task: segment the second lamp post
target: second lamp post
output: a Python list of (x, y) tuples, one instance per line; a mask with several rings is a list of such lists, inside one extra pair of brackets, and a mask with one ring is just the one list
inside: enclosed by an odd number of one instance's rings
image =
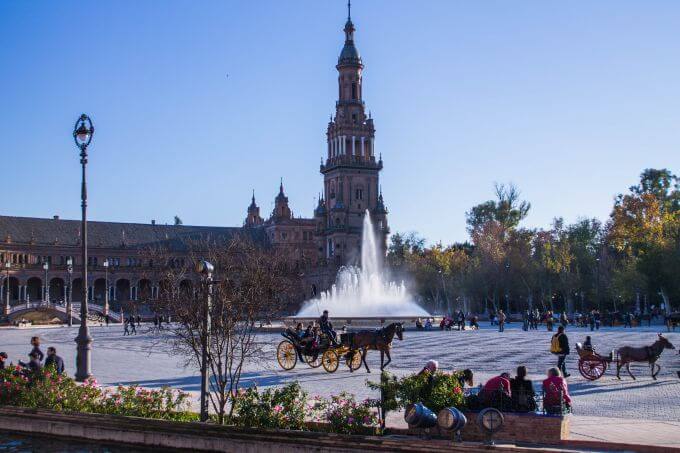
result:
[(77, 381), (82, 382), (87, 380), (91, 375), (91, 368), (90, 359), (92, 339), (90, 335), (87, 323), (88, 311), (88, 278), (87, 229), (87, 192), (86, 179), (87, 149), (92, 139), (94, 128), (88, 115), (82, 114), (77, 121), (73, 133), (74, 140), (80, 151), (80, 161), (82, 169), (81, 196), (82, 217), (81, 236), (82, 292), (80, 310), (80, 325), (78, 334), (75, 340), (77, 347), (76, 365), (77, 369), (75, 377)]

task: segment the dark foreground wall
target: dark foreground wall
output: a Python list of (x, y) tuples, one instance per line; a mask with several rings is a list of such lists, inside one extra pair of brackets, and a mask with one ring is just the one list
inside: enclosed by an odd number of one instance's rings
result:
[(182, 423), (126, 417), (120, 417), (89, 414), (64, 414), (55, 412), (8, 407), (0, 407), (0, 431), (15, 433), (82, 439), (113, 444), (122, 444), (151, 447), (164, 451), (179, 450), (254, 453), (315, 451), (320, 452), (381, 451), (397, 452), (414, 451), (440, 452), (477, 451), (493, 448), (495, 452), (524, 452), (530, 449), (509, 446), (490, 448), (479, 444), (457, 444), (443, 440), (424, 440), (416, 437), (396, 436), (375, 437), (369, 436), (352, 436), (307, 432), (247, 429), (190, 423)]

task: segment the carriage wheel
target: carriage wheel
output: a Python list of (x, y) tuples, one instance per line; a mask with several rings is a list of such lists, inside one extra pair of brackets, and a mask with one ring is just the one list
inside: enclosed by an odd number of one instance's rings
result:
[(277, 360), (281, 368), (285, 370), (290, 370), (294, 368), (296, 364), (297, 360), (297, 354), (294, 346), (291, 342), (283, 340), (278, 346), (277, 349)]
[[(354, 371), (360, 368), (362, 363), (362, 355), (361, 351), (357, 350), (347, 352), (348, 356), (346, 358), (346, 362), (351, 371)], [(351, 354), (351, 359), (350, 357)]]
[(313, 368), (317, 368), (322, 365), (322, 354), (318, 352), (314, 353), (304, 353), (303, 351), (303, 356), (305, 360), (305, 361), (309, 366)]
[(592, 356), (588, 356), (579, 360), (579, 370), (581, 374), (585, 379), (593, 381), (598, 379), (602, 377), (606, 371), (607, 365), (605, 361), (601, 359)]
[(339, 358), (337, 353), (334, 350), (330, 349), (324, 352), (322, 358), (322, 364), (325, 371), (329, 373), (334, 373), (338, 369), (339, 363)]

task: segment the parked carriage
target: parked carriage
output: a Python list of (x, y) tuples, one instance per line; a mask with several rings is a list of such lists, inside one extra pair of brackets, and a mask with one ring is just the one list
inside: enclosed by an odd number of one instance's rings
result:
[(613, 352), (608, 356), (603, 356), (592, 350), (588, 350), (583, 348), (580, 343), (576, 343), (576, 348), (579, 355), (578, 368), (580, 373), (585, 379), (593, 381), (602, 377), (605, 373), (610, 364), (613, 359)]
[(288, 328), (281, 334), (285, 339), (278, 344), (277, 351), (277, 360), (282, 369), (291, 370), (295, 367), (298, 361), (305, 363), (313, 368), (323, 367), (326, 372), (333, 373), (338, 369), (340, 363), (343, 359), (352, 372), (361, 366), (361, 352), (352, 346), (354, 333), (345, 333), (339, 335), (340, 342), (335, 346), (326, 335), (322, 334), (318, 337), (300, 338), (294, 330)]

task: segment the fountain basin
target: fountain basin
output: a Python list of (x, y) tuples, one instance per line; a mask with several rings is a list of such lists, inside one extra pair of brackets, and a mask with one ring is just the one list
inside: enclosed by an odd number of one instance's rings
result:
[[(425, 317), (417, 315), (411, 316), (393, 316), (389, 315), (381, 316), (333, 316), (332, 313), (330, 318), (335, 330), (339, 330), (344, 327), (347, 330), (361, 330), (373, 328), (380, 328), (388, 325), (392, 323), (403, 323), (404, 328), (409, 330), (416, 328), (416, 321), (419, 317), (423, 322), (428, 318), (433, 319), (432, 326), (433, 329), (439, 329), (439, 324), (442, 318), (441, 316), (436, 317), (432, 316)], [(304, 327), (309, 323), (314, 321), (318, 322), (320, 317), (298, 316), (283, 317), (283, 321), (286, 326), (293, 327), (298, 323), (302, 323)]]

